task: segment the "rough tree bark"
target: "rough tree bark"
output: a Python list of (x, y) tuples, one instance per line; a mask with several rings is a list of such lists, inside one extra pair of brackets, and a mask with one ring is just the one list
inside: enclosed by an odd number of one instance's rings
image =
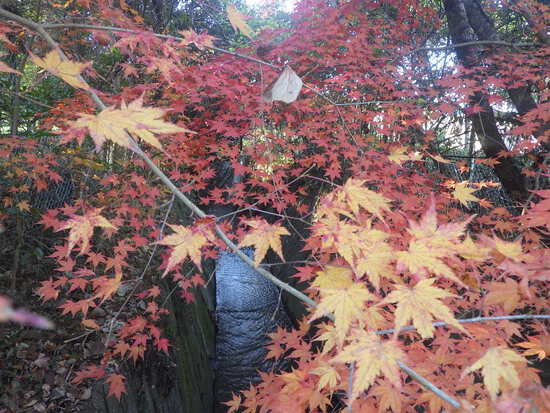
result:
[[(470, 104), (478, 105), (483, 109), (481, 112), (468, 115), (486, 156), (492, 158), (497, 158), (500, 152), (507, 150), (496, 123), (494, 112), (489, 103), (486, 95), (479, 91), (470, 96)], [(478, 39), (474, 30), (470, 24), (465, 4), (466, 0), (443, 0), (450, 34), (453, 44), (475, 41)], [(510, 157), (499, 158), (500, 163), (495, 165), (494, 169), (502, 184), (512, 199), (517, 202), (522, 202), (526, 200), (529, 194), (525, 180), (520, 171), (514, 164)], [(456, 47), (456, 54), (459, 61), (466, 68), (474, 66), (479, 58), (479, 50), (476, 46)], [(487, 29), (487, 21), (478, 28), (481, 32), (483, 28)]]

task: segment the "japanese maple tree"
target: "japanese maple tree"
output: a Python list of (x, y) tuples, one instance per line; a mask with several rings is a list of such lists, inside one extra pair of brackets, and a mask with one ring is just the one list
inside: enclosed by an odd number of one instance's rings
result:
[[(188, 301), (194, 288), (204, 284), (201, 261), (228, 250), (308, 307), (308, 315), (293, 329), (272, 332), (267, 358), (292, 360), (290, 369), (260, 373), (262, 381), (227, 401), (228, 412), (411, 411), (420, 406), (428, 411), (547, 411), (550, 397), (531, 362), (549, 356), (548, 304), (550, 280), (549, 105), (548, 65), (550, 50), (547, 31), (550, 9), (540, 1), (488, 1), (483, 11), (478, 1), (358, 0), (338, 2), (303, 0), (296, 5), (289, 27), (258, 27), (233, 5), (228, 5), (226, 17), (242, 47), (235, 51), (210, 34), (190, 30), (156, 34), (125, 1), (77, 0), (50, 6), (72, 12), (59, 22), (35, 21), (1, 8), (0, 41), (4, 48), (28, 55), (33, 68), (74, 88), (74, 92), (44, 112), (39, 127), (56, 133), (58, 157), (37, 150), (37, 144), (16, 129), (0, 139), (1, 167), (9, 186), (2, 193), (1, 220), (20, 219), (31, 208), (24, 193), (43, 190), (61, 178), (57, 171), (60, 158), (67, 167), (87, 169), (100, 189), (92, 194), (83, 179), (77, 201), (43, 213), (39, 224), (65, 237), (51, 249), (58, 275), (43, 281), (36, 291), (44, 301), (61, 299), (57, 307), (103, 337), (106, 348), (100, 363), (77, 371), (72, 380), (105, 379), (114, 398), (123, 398), (126, 382), (118, 363), (143, 358), (148, 346), (167, 353), (171, 347), (158, 322), (166, 313), (158, 284), (160, 277), (172, 277)], [(146, 303), (143, 312), (100, 325), (89, 311), (110, 301), (123, 284), (131, 284), (133, 297)], [(277, 279), (264, 264), (268, 253), (285, 263), (285, 238), (299, 237), (308, 260), (294, 265), (299, 283)], [(444, 173), (450, 166), (465, 173), (476, 167), (475, 159), (494, 169), (509, 197), (508, 209), (494, 203), (484, 190), (495, 183), (475, 182)], [(79, 42), (90, 42), (102, 52), (117, 49), (117, 88), (101, 82), (93, 61), (100, 56), (79, 56)], [(502, 40), (475, 25), (475, 13), (481, 11), (497, 21), (515, 16), (522, 30)], [(470, 151), (458, 156), (447, 148), (463, 143), (446, 132), (468, 120), (473, 128), (464, 132)], [(190, 219), (175, 223), (155, 211), (177, 203), (188, 209)], [(460, 12), (470, 19), (476, 38), (466, 38), (455, 24)], [(516, 104), (513, 120), (497, 125), (494, 112), (508, 112)], [(39, 38), (27, 52), (14, 40), (28, 36)], [(515, 98), (525, 86), (532, 102), (528, 108)], [(219, 185), (221, 165), (230, 170), (231, 184)], [(451, 66), (441, 62), (441, 51), (459, 56)], [(0, 71), (19, 77), (24, 70), (1, 64)], [(212, 215), (206, 212), (213, 206), (228, 207), (231, 213)], [(152, 257), (142, 269), (133, 264), (144, 255)], [(240, 247), (254, 247), (253, 259)], [(157, 277), (145, 277), (152, 264)], [(453, 46), (444, 43), (446, 32)]]

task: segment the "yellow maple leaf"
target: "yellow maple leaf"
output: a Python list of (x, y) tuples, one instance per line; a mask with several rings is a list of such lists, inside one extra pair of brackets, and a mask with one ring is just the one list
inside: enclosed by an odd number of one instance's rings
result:
[(332, 214), (323, 216), (315, 226), (315, 235), (321, 237), (321, 246), (325, 251), (334, 246), (337, 252), (346, 260), (360, 278), (366, 274), (375, 288), (379, 288), (380, 277), (394, 278), (395, 274), (391, 263), (395, 258), (395, 254), (388, 242), (389, 234), (376, 229), (372, 229), (370, 220), (361, 226), (339, 220), (337, 216)]
[(323, 342), (322, 354), (326, 354), (339, 344), (337, 339), (334, 325), (325, 323), (320, 326), (325, 331), (314, 340)]
[(396, 163), (400, 165), (405, 161), (408, 160), (408, 156), (406, 153), (407, 148), (403, 146), (401, 146), (392, 150), (388, 156), (389, 160)]
[[(363, 186), (366, 181), (350, 178), (338, 192), (336, 197), (343, 199), (351, 210), (354, 215), (357, 216), (361, 207), (373, 215), (374, 215), (383, 221), (382, 211), (390, 211), (390, 201), (382, 195)], [(345, 211), (338, 211), (349, 216), (350, 214)]]
[(442, 158), (440, 155), (427, 153), (428, 157), (429, 156), (438, 162), (443, 163), (449, 163), (452, 161)]
[(473, 188), (468, 187), (468, 181), (462, 181), (464, 182), (457, 183), (454, 190), (452, 194), (455, 199), (456, 199), (465, 206), (468, 207), (468, 201), (474, 202), (478, 202), (481, 200), (472, 194), (478, 190)]
[(349, 268), (332, 265), (328, 265), (321, 271), (317, 272), (317, 276), (312, 283), (313, 286), (320, 289), (321, 293), (325, 290), (336, 289), (344, 289), (349, 287), (354, 283), (352, 278), (353, 274)]
[(231, 25), (235, 31), (239, 30), (242, 34), (250, 38), (252, 38), (253, 33), (251, 29), (248, 25), (245, 20), (246, 17), (240, 12), (237, 9), (234, 5), (227, 5), (227, 15)]
[(320, 366), (316, 368), (309, 371), (310, 374), (314, 374), (319, 376), (319, 381), (316, 387), (320, 390), (327, 386), (330, 391), (334, 391), (340, 379), (340, 376), (338, 372), (334, 367), (329, 364), (325, 362)]
[(96, 208), (98, 209), (93, 209), (81, 216), (75, 215), (65, 223), (66, 224), (57, 231), (70, 229), (68, 240), (68, 244), (67, 257), (75, 245), (79, 242), (81, 242), (80, 254), (85, 253), (89, 247), (89, 241), (93, 234), (94, 228), (97, 227), (116, 229), (116, 227), (110, 223), (107, 219), (100, 215), (102, 208)]
[(489, 256), (490, 248), (487, 248), (475, 243), (472, 239), (468, 234), (464, 240), (461, 244), (457, 245), (457, 251), (460, 256), (468, 260), (483, 261)]
[(156, 242), (156, 244), (170, 246), (174, 247), (168, 260), (167, 266), (163, 274), (163, 277), (178, 264), (183, 261), (189, 256), (193, 263), (200, 269), (201, 267), (201, 253), (200, 249), (207, 244), (209, 234), (202, 230), (197, 230), (181, 225), (174, 225), (168, 224), (175, 233), (165, 237), (161, 240)]
[(355, 362), (355, 372), (353, 378), (353, 386), (350, 401), (351, 402), (372, 385), (376, 377), (382, 374), (399, 389), (401, 386), (398, 361), (404, 359), (404, 354), (395, 340), (381, 341), (379, 337), (373, 333), (362, 330), (355, 330), (353, 342), (345, 347), (336, 357), (331, 360), (333, 362), (348, 363)]
[(26, 211), (29, 212), (30, 210), (30, 205), (28, 201), (27, 200), (23, 200), (19, 202), (16, 205), (17, 208), (22, 211)]
[(29, 52), (32, 61), (55, 76), (60, 78), (73, 87), (88, 90), (90, 89), (89, 85), (80, 77), (82, 71), (91, 64), (89, 63), (81, 63), (68, 60), (62, 60), (58, 52), (52, 49), (43, 59)]
[(103, 110), (98, 115), (84, 114), (78, 119), (71, 124), (75, 128), (87, 128), (99, 151), (105, 140), (110, 140), (124, 147), (132, 148), (127, 132), (144, 140), (153, 146), (162, 149), (162, 146), (155, 136), (155, 134), (190, 133), (196, 133), (187, 129), (164, 121), (162, 118), (166, 112), (165, 109), (150, 107), (143, 107), (143, 96), (127, 105), (123, 102), (120, 109), (109, 107)]
[(513, 363), (518, 363), (525, 364), (527, 360), (512, 350), (501, 346), (490, 347), (483, 356), (477, 361), (462, 372), (462, 376), (476, 370), (481, 369), (484, 383), (492, 399), (495, 399), (501, 387), (501, 380), (507, 382), (513, 389), (517, 389), (520, 385), (520, 381), (516, 367)]
[(494, 242), (494, 248), (501, 254), (515, 262), (520, 262), (524, 255), (522, 248), (521, 241), (520, 240), (512, 242), (507, 242), (495, 237), (493, 240)]
[(332, 267), (329, 274), (322, 271), (312, 285), (320, 287), (320, 291), (321, 299), (311, 318), (312, 320), (327, 315), (334, 314), (335, 333), (337, 339), (341, 344), (345, 338), (347, 333), (353, 322), (358, 321), (363, 322), (364, 310), (364, 302), (376, 299), (367, 289), (363, 284), (352, 281), (352, 273), (349, 269), (337, 267)]
[(546, 334), (538, 337), (531, 337), (529, 341), (521, 342), (516, 345), (528, 350), (523, 353), (525, 356), (529, 356), (536, 355), (539, 360), (543, 360), (545, 358), (550, 356), (550, 334)]
[(239, 243), (239, 247), (246, 246), (255, 246), (255, 257), (254, 261), (257, 266), (259, 265), (265, 256), (270, 246), (279, 256), (284, 262), (284, 257), (282, 251), (281, 241), (280, 237), (283, 235), (290, 235), (287, 229), (277, 224), (272, 225), (261, 219), (251, 219), (244, 222), (254, 229), (245, 235), (244, 239)]
[(407, 149), (406, 147), (400, 146), (392, 150), (388, 156), (389, 160), (396, 163), (400, 165), (406, 161), (417, 161), (422, 159), (422, 154), (419, 152), (406, 153)]
[(359, 253), (355, 262), (354, 269), (359, 276), (366, 274), (373, 286), (378, 289), (380, 285), (380, 277), (382, 276), (390, 279), (395, 278), (394, 268), (391, 264), (395, 257), (395, 252), (388, 242), (389, 235), (385, 232), (370, 228), (370, 221), (367, 226), (363, 228), (357, 234), (359, 248)]
[(414, 240), (409, 243), (409, 247), (407, 251), (400, 251), (397, 253), (398, 263), (398, 268), (405, 267), (413, 274), (425, 276), (428, 270), (435, 274), (452, 280), (461, 284), (461, 280), (457, 278), (453, 271), (442, 259), (448, 256), (447, 250), (443, 248), (435, 248), (422, 241)]
[(398, 302), (395, 314), (395, 335), (412, 319), (413, 325), (424, 339), (432, 337), (435, 329), (433, 325), (434, 319), (440, 319), (457, 328), (462, 331), (464, 331), (463, 327), (457, 321), (449, 308), (439, 300), (443, 298), (452, 297), (453, 295), (442, 289), (432, 286), (435, 280), (435, 278), (420, 281), (412, 288), (397, 285), (395, 290), (385, 297), (381, 304)]

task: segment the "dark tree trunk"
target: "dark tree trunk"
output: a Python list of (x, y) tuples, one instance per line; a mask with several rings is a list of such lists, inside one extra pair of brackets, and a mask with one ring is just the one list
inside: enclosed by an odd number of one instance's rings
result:
[[(478, 40), (501, 40), (494, 26), (493, 20), (486, 14), (478, 0), (463, 0), (469, 22), (477, 36)], [(507, 88), (506, 90), (520, 117), (538, 106), (537, 105), (531, 94), (531, 86), (527, 84), (522, 86), (514, 88)], [(545, 133), (544, 132), (550, 128), (550, 122), (541, 127), (534, 133), (537, 138)], [(550, 143), (546, 142), (542, 144), (547, 152), (550, 148)]]
[[(470, 104), (482, 106), (483, 111), (468, 116), (479, 139), (485, 155), (491, 158), (497, 158), (499, 153), (507, 150), (497, 126), (493, 110), (488, 102), (487, 97), (481, 91), (470, 96)], [(447, 18), (449, 31), (453, 44), (456, 44), (478, 40), (474, 31), (469, 21), (465, 3), (471, 0), (444, 0), (445, 11)], [(521, 202), (527, 199), (528, 193), (525, 181), (520, 171), (514, 164), (510, 157), (499, 158), (500, 163), (495, 165), (494, 169), (503, 186), (514, 201)], [(473, 67), (478, 62), (479, 56), (478, 48), (475, 46), (457, 47), (456, 52), (459, 62), (465, 67)], [(483, 15), (479, 15), (480, 19), (479, 31), (488, 30), (487, 22), (482, 20)]]

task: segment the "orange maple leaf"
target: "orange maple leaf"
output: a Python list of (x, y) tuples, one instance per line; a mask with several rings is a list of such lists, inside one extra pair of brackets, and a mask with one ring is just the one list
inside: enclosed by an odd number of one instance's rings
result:
[(89, 319), (85, 319), (81, 321), (81, 324), (88, 328), (95, 329), (93, 330), (98, 330), (101, 328), (97, 323), (95, 320)]
[(208, 243), (209, 234), (202, 229), (198, 230), (180, 225), (169, 225), (170, 227), (175, 233), (167, 236), (155, 244), (171, 246), (174, 247), (168, 261), (168, 263), (163, 275), (164, 276), (178, 264), (183, 261), (189, 256), (193, 263), (200, 269), (201, 267), (201, 253), (200, 249)]
[(89, 241), (93, 234), (94, 228), (97, 227), (116, 229), (116, 227), (110, 223), (107, 219), (100, 215), (102, 208), (96, 208), (89, 211), (82, 216), (72, 215), (72, 218), (67, 221), (64, 226), (57, 230), (59, 231), (69, 229), (70, 229), (68, 241), (67, 257), (73, 248), (77, 243), (81, 242), (80, 254), (85, 253), (89, 247)]
[(100, 283), (98, 280), (100, 279), (95, 278), (94, 283), (96, 286), (95, 294), (93, 299), (98, 298), (101, 300), (100, 303), (101, 304), (107, 299), (113, 295), (119, 288), (121, 283), (122, 276), (122, 272), (117, 272), (114, 278), (101, 277)]
[[(379, 385), (378, 383), (368, 392), (379, 399), (379, 412), (386, 412), (390, 410), (397, 413), (402, 411), (402, 407), (403, 397), (399, 388), (395, 388), (388, 380), (384, 380)], [(433, 394), (432, 392), (422, 392), (425, 393)]]
[(487, 288), (489, 292), (485, 297), (484, 302), (487, 305), (501, 305), (506, 313), (510, 314), (515, 310), (521, 301), (521, 297), (519, 293), (519, 286), (517, 282), (510, 278), (506, 278), (505, 282), (491, 282)]
[(226, 413), (233, 413), (238, 412), (239, 409), (242, 401), (240, 394), (232, 393), (232, 398), (230, 401), (222, 403), (229, 407), (229, 408)]
[(363, 320), (363, 309), (365, 301), (377, 299), (367, 289), (362, 283), (354, 282), (352, 278), (352, 270), (342, 267), (328, 266), (326, 270), (320, 272), (313, 285), (319, 288), (321, 299), (311, 318), (312, 320), (330, 314), (334, 314), (335, 334), (338, 342), (342, 343), (351, 325), (354, 321)]
[(480, 359), (463, 371), (462, 376), (481, 368), (484, 383), (492, 399), (496, 398), (497, 394), (501, 388), (501, 380), (506, 381), (513, 389), (517, 389), (520, 385), (520, 381), (515, 363), (522, 364), (526, 364), (526, 359), (510, 349), (500, 346), (496, 346), (488, 349), (484, 355)]
[(246, 16), (239, 12), (234, 5), (227, 5), (227, 16), (229, 20), (231, 25), (235, 31), (239, 30), (241, 33), (247, 37), (252, 38), (253, 33), (248, 25), (245, 20)]
[(477, 189), (471, 188), (467, 186), (469, 182), (465, 181), (456, 184), (454, 190), (452, 194), (455, 199), (456, 199), (462, 204), (468, 208), (468, 201), (475, 202), (479, 202), (480, 199), (474, 196), (473, 193), (477, 191)]
[(354, 338), (353, 342), (345, 347), (337, 356), (332, 359), (332, 362), (351, 363), (352, 361), (356, 363), (352, 392), (350, 402), (357, 398), (361, 392), (366, 390), (373, 384), (376, 377), (381, 374), (385, 376), (395, 387), (401, 388), (398, 361), (404, 359), (404, 354), (395, 340), (381, 341), (376, 334), (362, 330), (354, 330)]
[(394, 335), (398, 334), (401, 328), (405, 326), (412, 319), (413, 324), (420, 334), (424, 339), (432, 337), (435, 328), (432, 323), (434, 319), (440, 319), (457, 328), (462, 331), (465, 331), (455, 318), (450, 309), (439, 300), (443, 298), (452, 297), (453, 295), (442, 289), (432, 286), (435, 280), (435, 278), (422, 280), (412, 288), (397, 285), (395, 290), (385, 297), (381, 304), (398, 302), (395, 314), (395, 330)]
[(253, 228), (255, 228), (245, 235), (244, 239), (239, 243), (239, 247), (246, 246), (255, 246), (255, 257), (254, 261), (256, 266), (259, 265), (265, 256), (270, 246), (279, 256), (284, 262), (280, 237), (283, 235), (290, 235), (286, 228), (280, 225), (276, 224), (271, 225), (262, 219), (253, 219), (244, 221), (245, 223)]
[(41, 298), (44, 302), (53, 299), (57, 299), (59, 292), (54, 281), (50, 277), (50, 279), (41, 282), (41, 286), (35, 291)]
[(106, 380), (109, 385), (109, 389), (108, 396), (114, 395), (118, 400), (120, 400), (122, 393), (126, 393), (126, 388), (124, 383), (125, 377), (119, 374), (110, 374)]
[(110, 140), (124, 147), (132, 149), (128, 133), (138, 137), (157, 148), (162, 149), (162, 146), (155, 136), (155, 134), (190, 133), (196, 133), (185, 128), (166, 122), (161, 118), (167, 113), (165, 109), (150, 107), (143, 107), (143, 96), (127, 105), (123, 102), (120, 109), (115, 109), (111, 107), (106, 108), (96, 115), (90, 114), (82, 114), (82, 116), (71, 124), (73, 128), (87, 128), (96, 145), (98, 151), (106, 140)]
[(521, 342), (516, 345), (528, 350), (523, 353), (524, 356), (528, 356), (537, 355), (538, 360), (542, 360), (545, 358), (550, 356), (550, 334), (546, 334), (539, 337), (531, 337), (529, 341)]
[(185, 45), (192, 43), (198, 48), (202, 50), (206, 47), (214, 47), (213, 41), (218, 39), (215, 37), (204, 33), (198, 34), (193, 30), (183, 30), (178, 32), (183, 38), (180, 44)]
[(81, 79), (80, 75), (83, 70), (91, 64), (89, 63), (81, 63), (68, 60), (62, 60), (58, 52), (52, 49), (43, 59), (29, 52), (32, 61), (55, 76), (60, 78), (73, 87), (87, 90), (91, 89), (85, 81)]

